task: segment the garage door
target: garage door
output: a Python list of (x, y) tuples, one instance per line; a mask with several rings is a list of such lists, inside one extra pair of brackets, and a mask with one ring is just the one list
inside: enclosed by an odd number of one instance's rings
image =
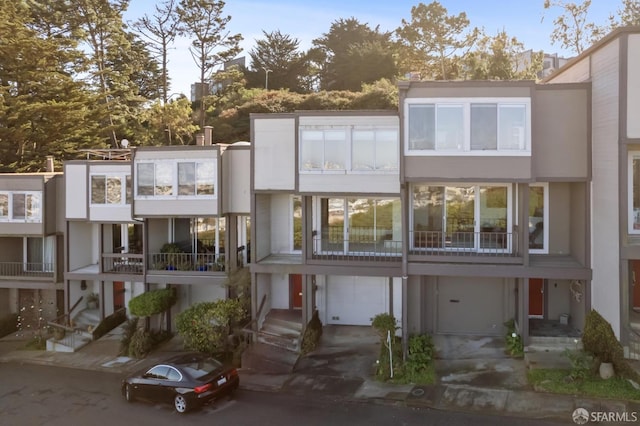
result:
[(374, 277), (331, 276), (327, 278), (327, 324), (354, 325), (370, 325), (374, 316), (388, 311), (388, 278)]
[(504, 280), (492, 278), (438, 277), (437, 308), (437, 332), (443, 334), (465, 334), (502, 335), (504, 318)]

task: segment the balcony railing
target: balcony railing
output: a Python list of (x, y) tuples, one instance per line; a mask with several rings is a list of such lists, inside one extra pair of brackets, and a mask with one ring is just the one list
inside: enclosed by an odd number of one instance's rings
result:
[(217, 255), (213, 253), (152, 253), (148, 255), (148, 270), (155, 270), (180, 271), (225, 271), (225, 260), (224, 255)]
[(53, 278), (54, 274), (54, 263), (30, 262), (0, 262), (0, 276), (9, 277), (44, 277)]
[(143, 274), (143, 262), (144, 256), (141, 254), (119, 253), (115, 253), (113, 254), (102, 254), (102, 268), (103, 272), (108, 273), (135, 274)]
[(313, 242), (313, 259), (336, 260), (386, 261), (400, 261), (402, 253), (402, 242), (389, 240), (365, 240), (361, 239), (355, 240), (343, 240), (332, 238), (323, 239), (317, 237)]
[(430, 231), (410, 231), (410, 237), (411, 245), (408, 252), (413, 255), (463, 256), (484, 256), (507, 257), (514, 257), (518, 255), (517, 233), (507, 232), (452, 232)]

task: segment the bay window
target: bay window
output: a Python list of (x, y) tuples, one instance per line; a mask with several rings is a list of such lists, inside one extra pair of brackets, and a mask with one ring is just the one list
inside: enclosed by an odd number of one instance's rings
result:
[(212, 198), (215, 194), (216, 166), (214, 161), (161, 160), (163, 161), (141, 161), (136, 164), (136, 196), (146, 197), (151, 196), (163, 198), (200, 197)]
[(5, 192), (0, 192), (0, 221), (19, 222), (41, 222), (42, 218), (41, 206), (42, 198), (42, 193), (38, 191), (9, 191)]

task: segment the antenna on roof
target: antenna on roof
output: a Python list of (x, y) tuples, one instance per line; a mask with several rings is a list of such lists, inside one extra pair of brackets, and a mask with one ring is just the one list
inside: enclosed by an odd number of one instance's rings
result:
[(125, 149), (128, 148), (129, 144), (129, 141), (126, 139), (122, 139), (120, 143), (121, 147)]

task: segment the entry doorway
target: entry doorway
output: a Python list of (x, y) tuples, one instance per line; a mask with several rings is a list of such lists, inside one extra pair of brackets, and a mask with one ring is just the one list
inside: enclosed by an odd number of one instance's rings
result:
[(302, 309), (302, 275), (298, 274), (290, 274), (289, 277), (290, 299), (290, 309)]
[(544, 318), (544, 279), (530, 278), (529, 281), (529, 318)]
[(118, 281), (113, 281), (113, 304), (114, 312), (122, 308), (124, 308), (125, 304), (124, 297), (125, 293), (124, 282)]

